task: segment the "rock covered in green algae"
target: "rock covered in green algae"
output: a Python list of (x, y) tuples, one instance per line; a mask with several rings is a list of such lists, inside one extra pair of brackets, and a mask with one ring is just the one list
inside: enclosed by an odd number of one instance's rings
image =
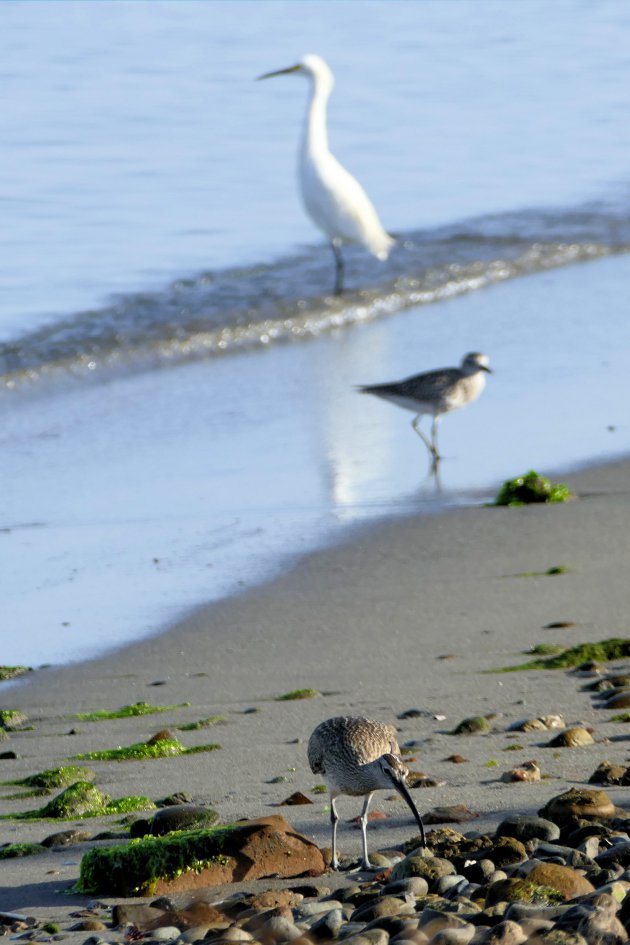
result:
[(7, 784), (32, 788), (34, 792), (43, 794), (50, 793), (54, 790), (67, 786), (80, 780), (85, 781), (90, 781), (94, 779), (96, 773), (89, 769), (79, 766), (63, 766), (58, 768), (48, 769), (22, 779), (3, 782)]
[(537, 503), (563, 503), (574, 496), (565, 484), (552, 482), (547, 478), (532, 470), (525, 474), (504, 482), (497, 496), (494, 505), (499, 506), (520, 506)]
[(15, 731), (24, 725), (28, 720), (27, 716), (19, 710), (15, 709), (2, 709), (0, 712), (0, 726), (8, 731)]
[(96, 814), (104, 813), (110, 800), (110, 798), (88, 781), (78, 781), (68, 787), (37, 812), (37, 816), (46, 818), (65, 819), (76, 817), (92, 816)]
[(64, 820), (118, 814), (141, 810), (155, 810), (155, 805), (149, 798), (142, 796), (130, 796), (113, 800), (87, 781), (77, 781), (70, 785), (43, 807), (37, 810), (7, 815), (2, 815), (2, 819), (28, 820), (33, 819), (55, 819)]
[(294, 831), (283, 817), (272, 815), (264, 818), (197, 831), (185, 831), (160, 837), (146, 837), (128, 844), (90, 850), (82, 859), (80, 875), (76, 891), (89, 894), (133, 895), (159, 893), (274, 875), (284, 876), (319, 875), (325, 870), (322, 854), (315, 844)]
[(486, 734), (490, 732), (491, 726), (488, 720), (482, 716), (473, 716), (464, 719), (449, 733), (453, 735), (461, 735)]

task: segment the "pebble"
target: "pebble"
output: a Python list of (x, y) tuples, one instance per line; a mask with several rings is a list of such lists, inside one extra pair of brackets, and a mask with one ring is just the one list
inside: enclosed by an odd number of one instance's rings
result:
[(335, 909), (342, 909), (342, 903), (336, 900), (327, 899), (323, 900), (310, 902), (303, 902), (298, 905), (297, 914), (303, 918), (307, 918), (320, 915)]
[(178, 927), (172, 926), (166, 926), (152, 930), (151, 935), (152, 941), (165, 942), (173, 941), (180, 937), (181, 931)]
[(590, 732), (584, 728), (579, 726), (575, 726), (562, 731), (548, 742), (548, 747), (565, 747), (574, 748), (583, 746), (593, 744), (594, 740)]

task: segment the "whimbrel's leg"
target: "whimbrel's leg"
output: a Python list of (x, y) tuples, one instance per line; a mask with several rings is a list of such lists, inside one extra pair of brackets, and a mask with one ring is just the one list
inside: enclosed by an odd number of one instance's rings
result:
[(337, 825), (339, 818), (335, 804), (335, 796), (331, 795), (331, 814), (330, 816), (332, 828), (332, 849), (331, 866), (333, 870), (339, 870), (339, 862), (337, 856), (336, 839), (337, 829)]
[(344, 266), (340, 247), (335, 241), (331, 241), (331, 245), (335, 259), (335, 275), (334, 294), (337, 296), (343, 294), (343, 288)]
[(425, 434), (420, 425), (420, 421), (423, 415), (419, 413), (412, 422), (412, 426), (416, 433), (421, 437), (432, 456), (436, 458), (434, 447), (432, 442)]
[(368, 854), (367, 841), (368, 810), (373, 794), (372, 792), (366, 796), (360, 818), (360, 823), (362, 832), (363, 856), (362, 869), (367, 870), (372, 869)]

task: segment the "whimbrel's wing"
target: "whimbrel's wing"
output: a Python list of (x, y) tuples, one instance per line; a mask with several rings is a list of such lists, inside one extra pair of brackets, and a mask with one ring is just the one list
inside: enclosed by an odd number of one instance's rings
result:
[(362, 717), (336, 717), (319, 724), (312, 734), (308, 746), (308, 759), (312, 772), (325, 774), (328, 767), (340, 763), (351, 766), (367, 764), (388, 753), (400, 756), (395, 727), (390, 725)]

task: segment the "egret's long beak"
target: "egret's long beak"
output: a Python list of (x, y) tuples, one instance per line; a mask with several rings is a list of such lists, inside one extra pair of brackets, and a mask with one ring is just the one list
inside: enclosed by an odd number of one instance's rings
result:
[(397, 777), (390, 770), (389, 774), (392, 781), (393, 785), (407, 803), (414, 816), (420, 831), (422, 846), (425, 847), (426, 845), (425, 833), (423, 823), (420, 815), (405, 783), (403, 779)]
[(258, 76), (257, 80), (267, 79), (273, 77), (281, 75), (290, 74), (299, 71), (302, 67), (298, 64), (281, 70), (274, 71)]

